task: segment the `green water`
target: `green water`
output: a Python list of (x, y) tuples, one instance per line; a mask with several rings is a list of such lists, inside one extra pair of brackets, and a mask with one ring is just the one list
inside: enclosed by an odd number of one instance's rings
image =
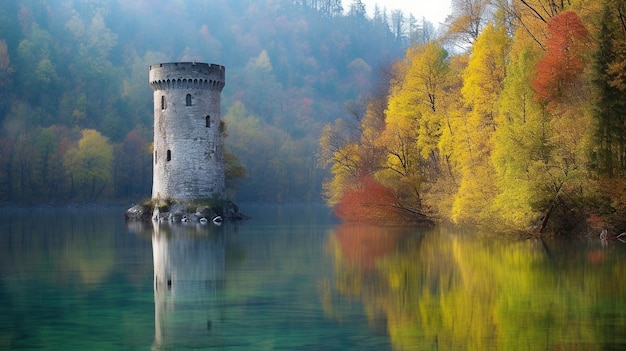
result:
[(595, 238), (536, 240), (502, 237), (443, 227), (431, 229), (360, 226), (337, 223), (323, 206), (242, 206), (254, 219), (237, 225), (211, 226), (129, 226), (123, 222), (122, 208), (1, 209), (0, 224), (0, 350), (615, 350), (626, 348), (626, 245), (614, 240), (605, 245)]

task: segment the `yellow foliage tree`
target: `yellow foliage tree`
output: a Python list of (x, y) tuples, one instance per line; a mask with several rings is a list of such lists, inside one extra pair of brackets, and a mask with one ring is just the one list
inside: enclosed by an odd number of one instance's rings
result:
[(439, 156), (438, 147), (442, 124), (442, 113), (450, 72), (448, 54), (439, 44), (431, 42), (408, 49), (405, 59), (396, 65), (396, 75), (398, 79), (392, 84), (386, 116), (385, 130), (381, 134), (377, 142), (384, 149), (387, 156), (381, 171), (376, 174), (376, 178), (382, 183), (396, 190), (399, 202), (405, 207), (422, 209), (423, 182), (433, 182), (439, 172)]
[(509, 56), (509, 61), (503, 90), (500, 96), (495, 122), (497, 127), (494, 136), (494, 150), (492, 157), (498, 189), (498, 194), (492, 203), (492, 212), (507, 226), (517, 228), (526, 228), (537, 219), (538, 214), (532, 208), (534, 189), (540, 186), (537, 174), (532, 174), (531, 169), (539, 170), (538, 165), (547, 164), (548, 150), (545, 132), (547, 125), (545, 112), (536, 99), (531, 84), (534, 74), (534, 67), (541, 53), (538, 47), (524, 30), (518, 30), (515, 37), (515, 43)]
[(358, 144), (354, 142), (350, 142), (341, 131), (344, 127), (344, 122), (339, 118), (334, 125), (326, 125), (323, 129), (319, 141), (320, 148), (318, 154), (318, 159), (321, 167), (330, 167), (332, 178), (323, 184), (323, 195), (330, 206), (334, 206), (338, 204), (345, 190), (355, 185), (359, 175), (359, 167), (360, 159), (359, 155), (360, 149)]
[(459, 171), (460, 175), (459, 188), (452, 209), (451, 218), (458, 223), (473, 220), (483, 221), (491, 216), (488, 210), (490, 202), (496, 194), (496, 189), (494, 185), (494, 171), (490, 161), (493, 148), (493, 135), (495, 131), (495, 123), (496, 105), (499, 95), (502, 90), (506, 70), (505, 61), (511, 43), (504, 26), (490, 23), (476, 40), (466, 69), (463, 73), (464, 84), (461, 90), (462, 97), (466, 107), (466, 113), (458, 116), (463, 121), (456, 121), (459, 128), (454, 147), (461, 150), (458, 154)]
[(72, 193), (78, 193), (82, 194), (83, 200), (95, 201), (104, 192), (111, 183), (112, 177), (112, 170), (113, 148), (108, 139), (95, 130), (91, 129), (86, 129), (82, 131), (82, 137), (79, 141), (77, 147), (70, 149), (66, 154), (64, 160), (64, 165), (71, 181), (71, 185)]

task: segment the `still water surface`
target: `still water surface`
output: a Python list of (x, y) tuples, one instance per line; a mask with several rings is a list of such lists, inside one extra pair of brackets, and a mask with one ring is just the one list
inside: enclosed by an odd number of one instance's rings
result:
[(616, 241), (604, 246), (595, 238), (541, 241), (489, 235), (443, 227), (430, 229), (377, 227), (342, 224), (334, 220), (325, 206), (242, 206), (254, 219), (237, 225), (211, 226), (128, 226), (123, 220), (121, 208), (45, 209), (1, 209), (0, 222), (0, 350), (444, 350), (626, 350), (626, 245)]

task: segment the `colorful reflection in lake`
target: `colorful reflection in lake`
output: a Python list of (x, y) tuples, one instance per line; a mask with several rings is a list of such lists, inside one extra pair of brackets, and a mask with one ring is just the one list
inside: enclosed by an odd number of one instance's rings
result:
[(0, 216), (0, 350), (427, 350), (620, 350), (626, 348), (626, 279), (626, 245), (616, 241), (605, 246), (596, 238), (538, 240), (495, 236), (445, 227), (431, 229), (338, 224), (323, 206), (294, 205), (290, 206), (251, 206), (245, 209), (255, 219), (236, 225), (126, 225), (118, 208), (46, 210), (5, 209)]
[(418, 235), (405, 228), (380, 228), (346, 224), (334, 227), (329, 236), (329, 244), (335, 263), (335, 289), (344, 295), (359, 299), (370, 314), (382, 314), (386, 320), (388, 333), (394, 350), (621, 350), (626, 348), (626, 265), (626, 245), (616, 241), (604, 248), (597, 238), (554, 239), (548, 240), (501, 237), (459, 232), (458, 228), (440, 227)]

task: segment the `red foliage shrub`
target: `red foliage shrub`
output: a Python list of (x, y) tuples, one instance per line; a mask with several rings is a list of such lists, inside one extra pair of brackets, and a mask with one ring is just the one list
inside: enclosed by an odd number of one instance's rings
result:
[(361, 178), (357, 187), (345, 191), (339, 203), (335, 209), (335, 214), (340, 218), (347, 221), (370, 222), (374, 222), (395, 221), (401, 219), (403, 215), (403, 211), (396, 206), (395, 194), (393, 190), (382, 185), (370, 177)]

